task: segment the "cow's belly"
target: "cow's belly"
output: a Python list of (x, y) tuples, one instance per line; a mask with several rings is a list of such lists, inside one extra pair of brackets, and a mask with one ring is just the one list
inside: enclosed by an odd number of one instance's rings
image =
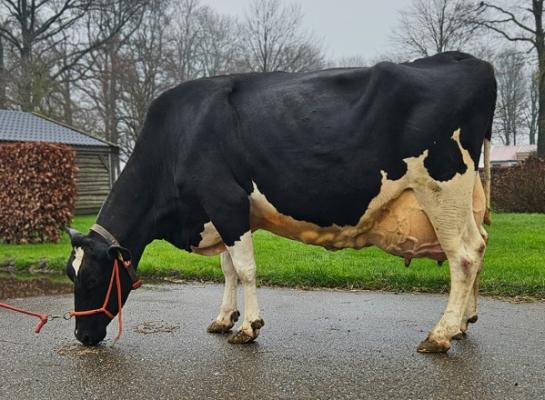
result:
[[(399, 188), (380, 194), (373, 209), (366, 212), (357, 226), (337, 226), (321, 227), (312, 223), (296, 220), (289, 216), (279, 213), (276, 209), (255, 186), (250, 198), (251, 224), (252, 230), (265, 229), (278, 235), (309, 244), (317, 245), (333, 250), (348, 248), (360, 248), (373, 245), (381, 248), (387, 252), (407, 259), (424, 257), (442, 261), (446, 259), (432, 225), (412, 190)], [(193, 251), (199, 254), (208, 255), (218, 254), (224, 251), (225, 247), (212, 223), (207, 223), (201, 235), (202, 239), (197, 247), (193, 247)], [(485, 199), (481, 181), (477, 178), (474, 186), (473, 197), (474, 216), (479, 227), (483, 220), (485, 208)]]

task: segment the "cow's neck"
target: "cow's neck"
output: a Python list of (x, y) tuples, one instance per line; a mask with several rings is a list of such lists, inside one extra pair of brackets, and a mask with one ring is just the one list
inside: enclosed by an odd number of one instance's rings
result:
[(122, 246), (128, 248), (131, 252), (134, 266), (137, 265), (147, 244), (160, 236), (157, 230), (157, 221), (161, 216), (161, 206), (155, 200), (158, 196), (157, 189), (161, 184), (156, 174), (150, 175), (151, 171), (155, 171), (157, 166), (148, 165), (148, 157), (140, 157), (136, 150), (114, 185), (97, 218), (97, 223), (110, 232)]

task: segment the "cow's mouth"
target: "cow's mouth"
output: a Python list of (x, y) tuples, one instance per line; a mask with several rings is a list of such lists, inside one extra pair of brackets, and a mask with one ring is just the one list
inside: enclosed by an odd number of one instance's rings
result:
[(76, 329), (75, 331), (75, 335), (78, 341), (80, 341), (83, 345), (88, 346), (95, 346), (99, 344), (104, 338), (106, 336), (106, 332), (97, 334), (93, 334), (88, 332), (80, 331)]

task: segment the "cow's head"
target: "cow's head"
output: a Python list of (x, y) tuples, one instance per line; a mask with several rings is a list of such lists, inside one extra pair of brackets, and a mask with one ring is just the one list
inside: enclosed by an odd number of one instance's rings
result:
[[(113, 262), (115, 258), (120, 256), (125, 260), (130, 260), (130, 251), (118, 245), (111, 245), (103, 238), (94, 232), (84, 235), (68, 227), (67, 231), (71, 240), (72, 250), (66, 266), (66, 273), (74, 284), (74, 304), (76, 312), (92, 310), (101, 308), (104, 304), (113, 269)], [(106, 337), (106, 328), (112, 319), (105, 313), (101, 312), (93, 315), (76, 316), (75, 337), (85, 345), (96, 345)], [(113, 285), (110, 297), (106, 308), (114, 317), (118, 312), (116, 285)], [(131, 288), (131, 281), (127, 273), (121, 273), (122, 303), (126, 300)]]

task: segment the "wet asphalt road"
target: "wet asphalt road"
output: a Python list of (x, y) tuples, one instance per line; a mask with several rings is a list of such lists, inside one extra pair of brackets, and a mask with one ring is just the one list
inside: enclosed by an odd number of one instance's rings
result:
[[(35, 321), (0, 309), (0, 399), (229, 399), (335, 399), (545, 399), (545, 303), (515, 304), (481, 298), (480, 318), (463, 341), (456, 342), (448, 355), (425, 355), (416, 353), (415, 347), (440, 316), (446, 301), (445, 295), (395, 294), (367, 292), (308, 292), (295, 290), (262, 288), (258, 290), (265, 326), (257, 343), (240, 347), (228, 344), (224, 336), (207, 334), (205, 329), (217, 312), (222, 293), (221, 285), (157, 285), (144, 287), (132, 294), (125, 310), (125, 334), (114, 349), (107, 344), (94, 348), (83, 348), (72, 336), (73, 322), (51, 321), (38, 336), (31, 331)], [(60, 314), (71, 307), (71, 297), (63, 295), (12, 300), (12, 304)], [(112, 337), (116, 330), (112, 325), (108, 337)]]

